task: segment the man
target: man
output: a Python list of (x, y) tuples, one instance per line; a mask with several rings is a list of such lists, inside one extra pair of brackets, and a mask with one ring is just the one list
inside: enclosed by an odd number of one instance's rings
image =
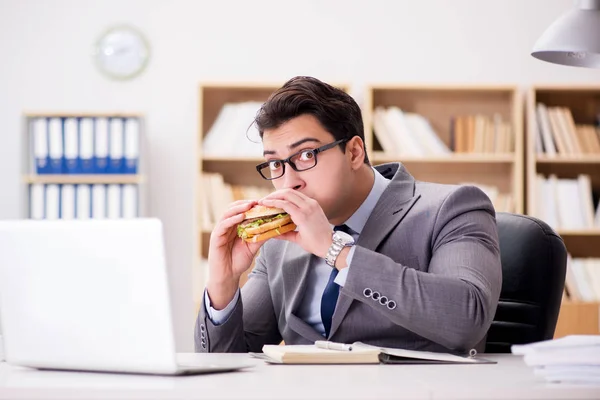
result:
[[(495, 214), (492, 204), (482, 191), (474, 187), (417, 182), (399, 162), (371, 167), (365, 151), (363, 125), (360, 108), (349, 95), (314, 78), (296, 76), (274, 93), (262, 107), (255, 120), (261, 135), (266, 162), (256, 167), (263, 177), (272, 181), (276, 191), (259, 201), (239, 201), (232, 204), (211, 234), (208, 259), (210, 275), (195, 329), (195, 343), (197, 352), (260, 352), (263, 344), (309, 344), (323, 339), (348, 343), (359, 341), (382, 346), (433, 351), (465, 352), (474, 347), (480, 350), (496, 309), (501, 286), (501, 268)], [(257, 204), (280, 208), (289, 213), (298, 229), (262, 243), (247, 243), (236, 236), (236, 227), (244, 218), (244, 212)], [(262, 248), (246, 284), (239, 290), (239, 278), (249, 267), (262, 244)]]

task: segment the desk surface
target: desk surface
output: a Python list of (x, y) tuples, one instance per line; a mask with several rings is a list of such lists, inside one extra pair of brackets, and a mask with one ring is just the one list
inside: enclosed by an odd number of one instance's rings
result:
[(549, 384), (534, 376), (532, 369), (524, 364), (521, 357), (510, 355), (485, 355), (486, 358), (497, 360), (499, 364), (467, 365), (348, 365), (322, 366), (270, 365), (244, 354), (180, 354), (181, 362), (191, 362), (198, 357), (230, 357), (236, 359), (251, 360), (257, 366), (243, 371), (194, 376), (172, 377), (75, 372), (43, 371), (14, 367), (0, 362), (0, 399), (115, 399), (193, 399), (312, 399), (319, 398), (352, 400), (357, 399), (489, 399), (600, 399), (600, 386)]

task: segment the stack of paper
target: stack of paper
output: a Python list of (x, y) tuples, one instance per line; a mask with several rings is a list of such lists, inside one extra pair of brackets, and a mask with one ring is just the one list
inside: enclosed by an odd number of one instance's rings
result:
[(600, 385), (600, 335), (571, 335), (563, 338), (524, 345), (513, 345), (511, 349), (513, 354), (523, 355), (525, 364), (534, 368), (535, 374), (542, 377), (549, 382), (582, 383)]

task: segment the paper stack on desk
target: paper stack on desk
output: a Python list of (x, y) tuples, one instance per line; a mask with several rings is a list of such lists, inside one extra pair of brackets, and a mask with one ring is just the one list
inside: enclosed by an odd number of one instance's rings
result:
[(558, 339), (539, 342), (523, 345), (512, 345), (511, 353), (524, 356), (524, 362), (529, 366), (533, 367), (536, 375), (543, 377), (546, 381), (553, 382), (578, 383), (587, 383), (600, 385), (600, 335), (571, 335)]

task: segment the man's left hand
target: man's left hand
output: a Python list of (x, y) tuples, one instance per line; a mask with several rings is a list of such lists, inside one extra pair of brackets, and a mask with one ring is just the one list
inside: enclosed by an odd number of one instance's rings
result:
[(291, 241), (301, 246), (304, 250), (324, 259), (332, 242), (332, 235), (333, 231), (330, 224), (321, 207), (317, 201), (293, 189), (281, 189), (270, 194), (257, 203), (267, 206), (280, 208), (286, 211), (290, 216), (293, 221), (298, 227), (297, 231), (288, 232), (275, 238)]

